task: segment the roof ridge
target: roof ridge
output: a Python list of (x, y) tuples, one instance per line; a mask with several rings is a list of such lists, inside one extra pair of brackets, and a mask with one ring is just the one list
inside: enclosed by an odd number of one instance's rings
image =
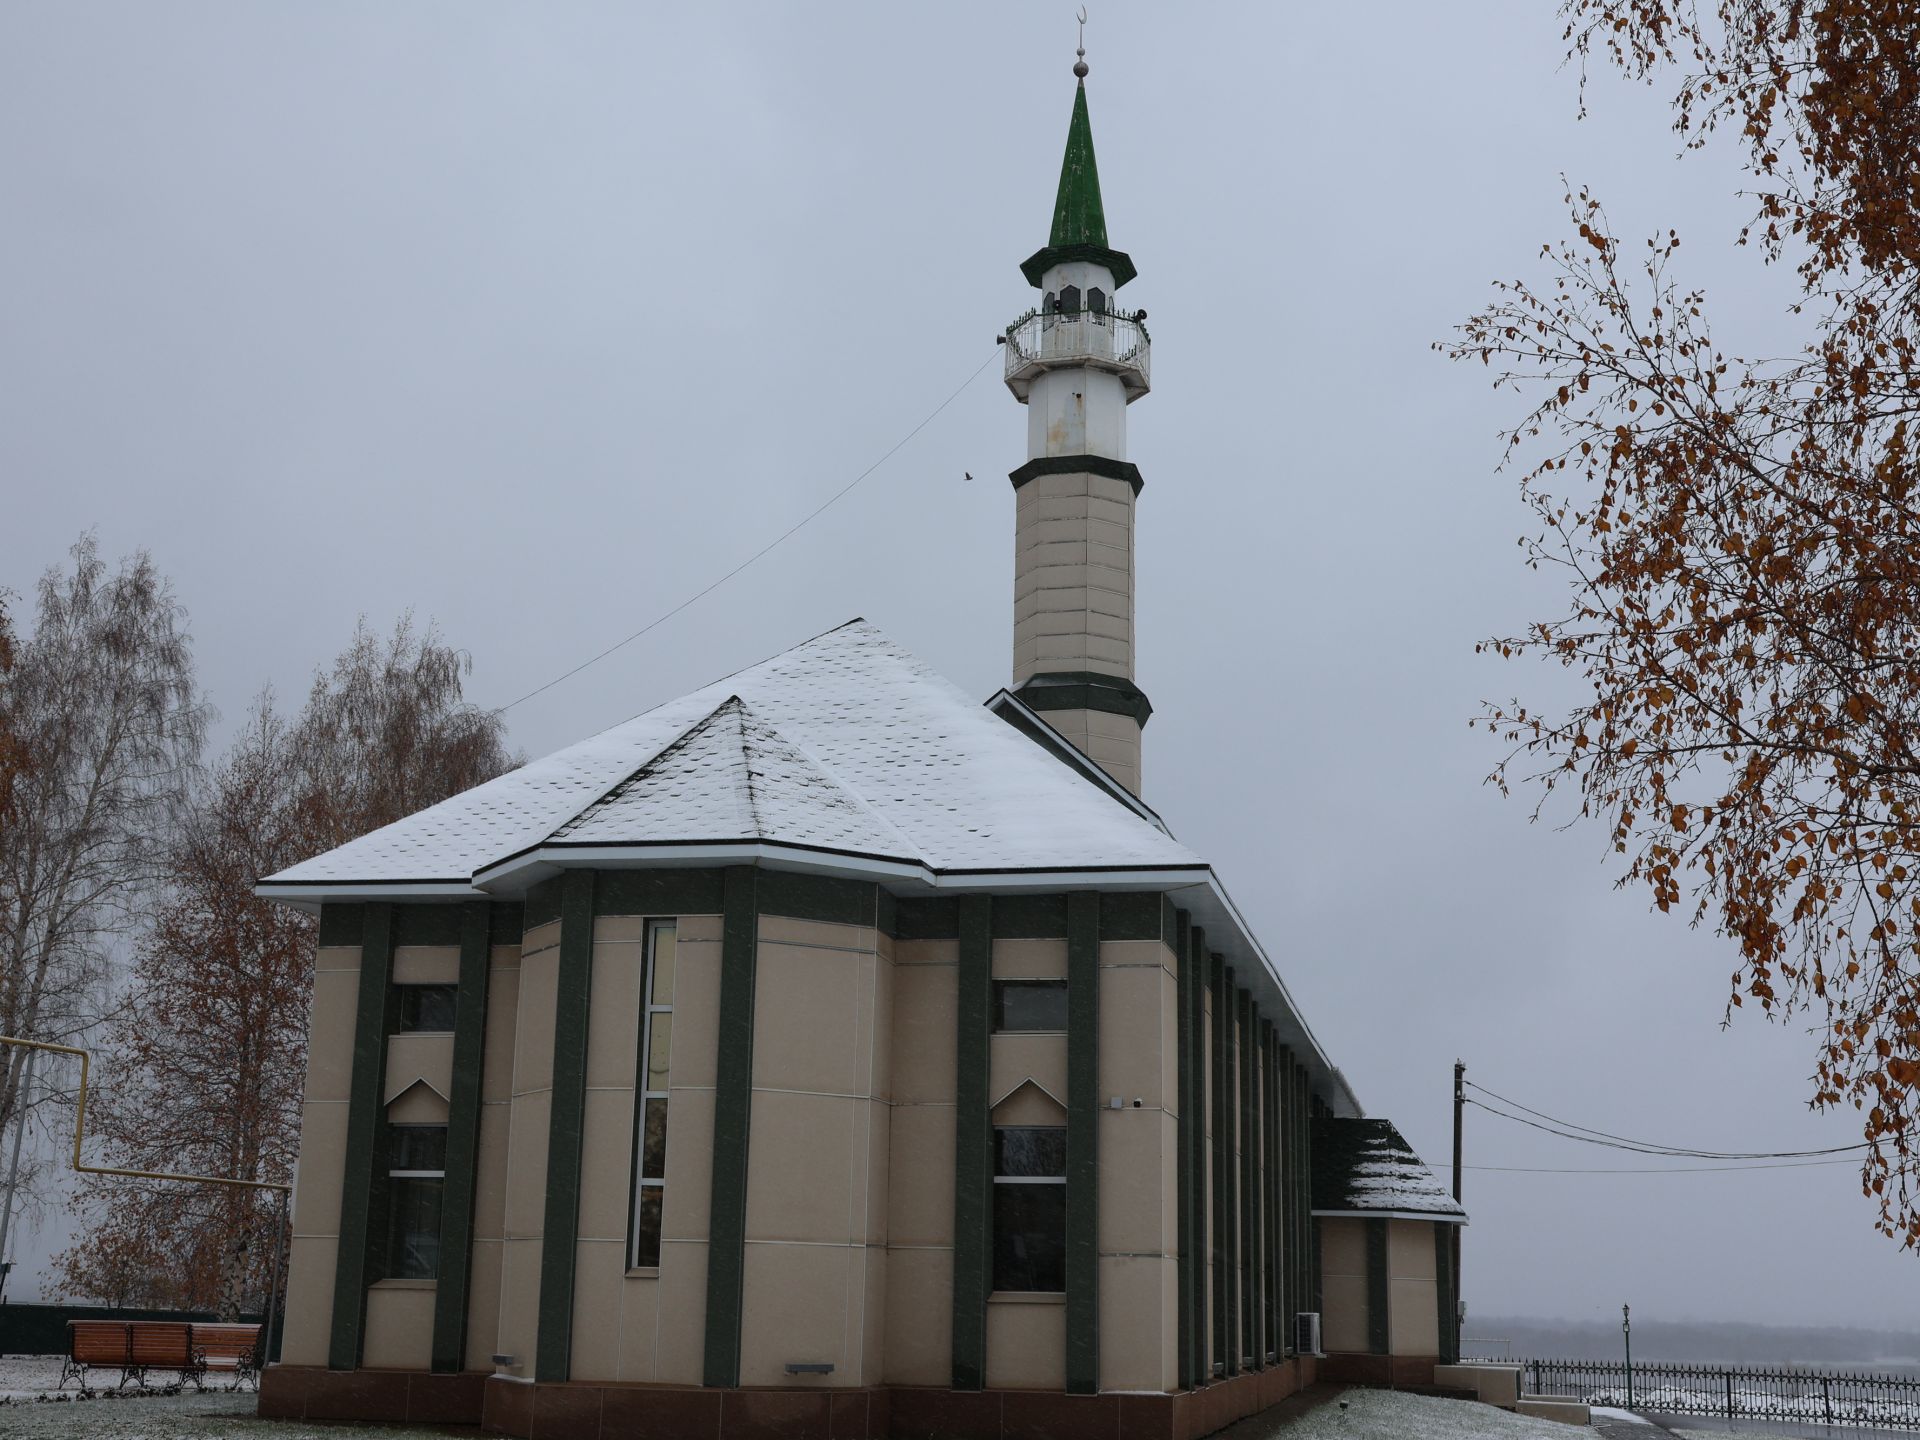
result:
[(551, 840), (558, 838), (600, 809), (617, 801), (621, 796), (703, 735), (729, 707), (744, 709), (744, 703), (737, 694), (731, 694), (700, 719), (683, 730), (603, 792), (551, 830), (545, 838)]
[(857, 787), (839, 774), (811, 749), (789, 735), (770, 719), (743, 700), (740, 704), (743, 752), (746, 756), (749, 792), (754, 808), (751, 817), (756, 835), (765, 835), (758, 811), (758, 795), (752, 788), (753, 767), (752, 734), (748, 722), (796, 754), (823, 778), (860, 813), (896, 840), (905, 854), (918, 854), (919, 850), (910, 837), (872, 805)]

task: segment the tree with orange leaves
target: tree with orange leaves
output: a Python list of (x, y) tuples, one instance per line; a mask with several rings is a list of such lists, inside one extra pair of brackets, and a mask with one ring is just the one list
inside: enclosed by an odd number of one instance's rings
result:
[(1674, 232), (1630, 250), (1589, 191), (1569, 196), (1571, 237), (1545, 249), (1547, 280), (1507, 282), (1443, 349), (1493, 367), (1496, 386), (1520, 392), (1532, 407), (1504, 438), (1537, 528), (1524, 540), (1529, 563), (1566, 577), (1569, 608), (1482, 648), (1554, 660), (1579, 679), (1581, 698), (1569, 711), (1544, 713), (1519, 701), (1488, 707), (1483, 721), (1510, 746), (1493, 780), (1578, 794), (1579, 813), (1607, 825), (1629, 881), (1738, 942), (1731, 1004), (1750, 998), (1774, 1018), (1812, 1011), (1820, 1023), (1813, 1105), (1856, 1107), (1868, 1146), (1861, 1176), (1886, 1234), (1920, 1242), (1920, 563), (1920, 9), (1901, 0), (1566, 0), (1568, 52), (1583, 66), (1598, 58), (1643, 81), (1674, 77), (1676, 128), (1691, 147), (1728, 134), (1757, 184), (1758, 214), (1740, 237), (1793, 277), (1795, 309), (1808, 323), (1804, 348), (1784, 361), (1745, 362), (1715, 345), (1704, 292), (1681, 281)]

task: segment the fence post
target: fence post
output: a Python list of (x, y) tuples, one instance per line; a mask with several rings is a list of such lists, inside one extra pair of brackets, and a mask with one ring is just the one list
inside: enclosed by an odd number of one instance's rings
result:
[(1833, 1417), (1829, 1378), (1822, 1375), (1821, 1381), (1823, 1396), (1823, 1407), (1826, 1421), (1829, 1425), (1833, 1423)]
[(1540, 1361), (1536, 1359), (1530, 1362), (1533, 1379), (1532, 1393), (1537, 1394), (1541, 1393), (1540, 1376)]
[(1733, 1381), (1732, 1372), (1724, 1372), (1727, 1417), (1731, 1419), (1734, 1415), (1734, 1404)]

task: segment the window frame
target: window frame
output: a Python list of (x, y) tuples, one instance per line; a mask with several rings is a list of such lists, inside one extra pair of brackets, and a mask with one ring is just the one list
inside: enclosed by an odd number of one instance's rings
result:
[[(1061, 1035), (1067, 1033), (1066, 1018), (1064, 1011), (1067, 983), (1064, 979), (1029, 977), (993, 978), (991, 982), (991, 1004), (990, 1027), (993, 1034)], [(1009, 986), (1034, 988), (1043, 987), (1060, 994), (1063, 1010), (1060, 1026), (1055, 1027), (1010, 1026), (1004, 1023), (1004, 989)], [(998, 1127), (1003, 1128), (1037, 1128), (1033, 1127)]]
[[(396, 983), (393, 987), (395, 991), (394, 1034), (441, 1035), (454, 1033), (458, 1001), (458, 984), (450, 982), (432, 982), (428, 983)], [(423, 1028), (407, 1023), (406, 998), (409, 993), (417, 995), (427, 990), (448, 992), (455, 1011), (448, 1017), (449, 1023), (443, 1028)]]
[[(677, 916), (648, 920), (645, 927), (636, 1055), (635, 1095), (630, 1173), (630, 1210), (626, 1241), (626, 1269), (630, 1272), (658, 1271), (661, 1236), (655, 1235), (653, 1259), (645, 1259), (642, 1250), (643, 1191), (652, 1190), (659, 1193), (661, 1213), (664, 1218), (665, 1161), (664, 1146), (671, 1122), (670, 1085), (673, 986), (669, 986), (667, 1002), (657, 1004), (654, 998), (660, 936), (671, 934), (675, 942), (674, 979), (678, 977)], [(656, 1178), (643, 1175), (648, 1101), (658, 1099), (668, 1116), (663, 1128), (662, 1174)], [(668, 1015), (669, 1072), (662, 1089), (647, 1089), (655, 1015)]]
[[(446, 1179), (445, 1158), (449, 1124), (411, 1123), (392, 1123), (387, 1126), (388, 1167), (385, 1172), (387, 1221), (386, 1232), (385, 1278), (412, 1281), (437, 1279), (441, 1230), (444, 1223), (445, 1183)], [(398, 1202), (403, 1190), (394, 1181), (434, 1180), (440, 1182), (440, 1206), (434, 1233), (435, 1264), (423, 1274), (402, 1273), (396, 1259), (403, 1250), (397, 1243)], [(393, 1165), (394, 1134), (400, 1131), (416, 1132), (437, 1131), (441, 1136), (440, 1169), (400, 1169)]]
[[(1061, 1244), (1063, 1272), (1060, 1287), (1056, 1289), (1008, 1289), (1000, 1286), (998, 1269), (999, 1245), (998, 1224), (994, 1224), (989, 1247), (990, 1293), (997, 1295), (1065, 1295), (1064, 1262), (1065, 1234), (1064, 1195), (1067, 1182), (1067, 1151), (1062, 1145), (1059, 1175), (1035, 1176), (1001, 1175), (997, 1136), (1003, 1131), (1043, 1131), (1056, 1132), (1065, 1140), (1068, 1126), (1063, 1125), (995, 1125), (990, 1127), (995, 1138), (992, 1182), (997, 1203), (1000, 1185), (1043, 1185), (1058, 1186), (1063, 1194), (1060, 1240)], [(990, 1220), (999, 1208), (995, 1202)]]

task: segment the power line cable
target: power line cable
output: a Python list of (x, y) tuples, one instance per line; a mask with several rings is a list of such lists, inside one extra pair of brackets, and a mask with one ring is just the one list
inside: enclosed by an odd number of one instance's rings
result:
[(1797, 1159), (1855, 1153), (1872, 1147), (1866, 1142), (1817, 1149), (1785, 1151), (1725, 1151), (1699, 1147), (1682, 1147), (1633, 1139), (1569, 1122), (1510, 1099), (1472, 1081), (1466, 1081), (1468, 1087), (1536, 1118), (1529, 1120), (1468, 1096), (1468, 1102), (1490, 1113), (1567, 1139), (1640, 1153), (1675, 1157), (1721, 1160), (1766, 1160)]
[(925, 417), (870, 465), (805, 516), (737, 565), (688, 598), (632, 633), (579, 664), (500, 707), (497, 713), (504, 713), (558, 685), (643, 636), (691, 606), (752, 565), (810, 523), (859, 485), (949, 407), (998, 356), (997, 348)]
[(1845, 1165), (1857, 1165), (1858, 1161), (1851, 1159), (1826, 1159), (1745, 1164), (1669, 1167), (1538, 1167), (1467, 1165), (1461, 1168), (1471, 1171), (1504, 1173), (1603, 1175), (1608, 1174), (1647, 1175), (1709, 1173)]

